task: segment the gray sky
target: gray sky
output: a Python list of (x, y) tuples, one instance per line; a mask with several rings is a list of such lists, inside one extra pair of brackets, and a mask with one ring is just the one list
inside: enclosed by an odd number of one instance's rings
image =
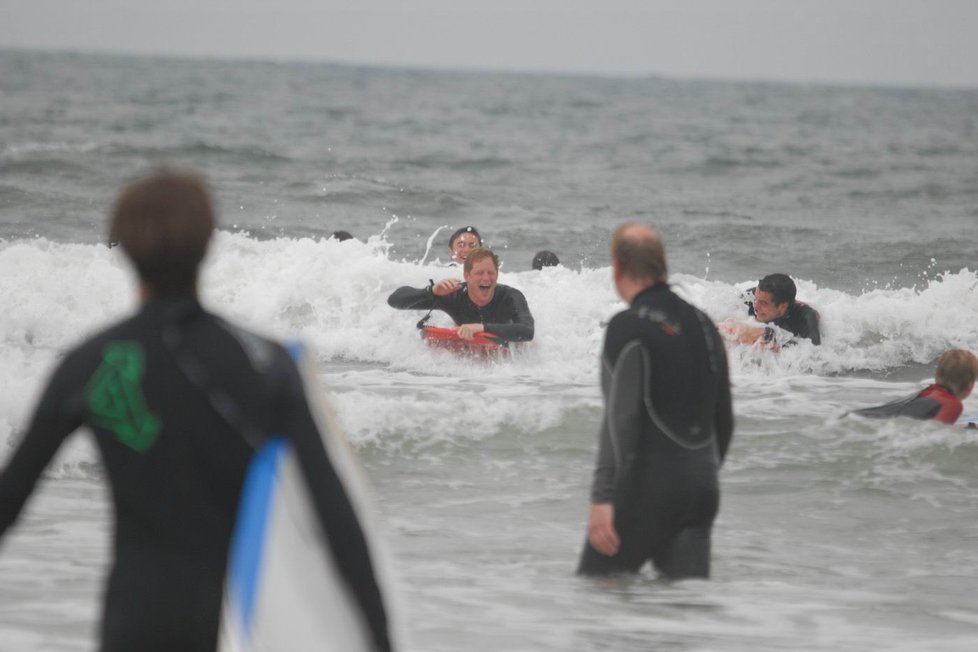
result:
[(978, 87), (978, 0), (531, 0), (350, 0), (165, 0), (152, 3), (135, 0), (0, 0), (0, 47), (90, 50), (178, 55), (318, 60), (447, 68), (537, 71), (588, 72), (621, 75), (648, 74), (678, 77), (792, 80)]

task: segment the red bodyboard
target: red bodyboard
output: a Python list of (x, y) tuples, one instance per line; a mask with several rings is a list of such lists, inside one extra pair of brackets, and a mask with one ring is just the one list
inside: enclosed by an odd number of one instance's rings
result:
[(492, 333), (482, 332), (476, 333), (471, 340), (466, 340), (459, 337), (457, 328), (453, 327), (448, 328), (427, 326), (421, 329), (421, 335), (428, 345), (434, 348), (444, 349), (463, 354), (489, 355), (508, 354), (509, 350), (505, 344), (500, 342)]

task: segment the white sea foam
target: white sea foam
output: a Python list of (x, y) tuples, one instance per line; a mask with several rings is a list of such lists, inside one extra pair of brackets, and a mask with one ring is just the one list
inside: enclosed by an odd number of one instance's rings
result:
[(13, 158), (25, 155), (71, 153), (86, 153), (98, 149), (98, 144), (90, 141), (78, 142), (42, 142), (30, 141), (14, 144), (10, 144), (0, 148), (0, 159)]
[[(304, 239), (258, 240), (239, 233), (219, 232), (203, 272), (202, 300), (211, 310), (279, 339), (303, 339), (317, 354), (338, 411), (354, 442), (365, 442), (396, 438), (430, 441), (489, 436), (504, 430), (551, 427), (576, 406), (600, 406), (597, 383), (604, 322), (625, 305), (613, 292), (609, 268), (574, 270), (562, 267), (500, 274), (500, 281), (524, 291), (536, 319), (536, 340), (504, 362), (476, 363), (425, 347), (413, 325), (424, 313), (391, 310), (385, 297), (399, 285), (424, 286), (428, 280), (460, 275), (460, 268), (389, 259), (389, 244), (381, 234), (364, 242)], [(978, 281), (974, 272), (963, 270), (934, 277), (921, 289), (878, 289), (854, 296), (799, 279), (799, 297), (821, 310), (824, 345), (817, 348), (805, 342), (776, 354), (738, 345), (728, 349), (734, 380), (750, 403), (751, 385), (766, 386), (774, 376), (790, 395), (811, 395), (826, 378), (854, 371), (882, 371), (911, 364), (928, 364), (948, 346), (978, 347)], [(0, 441), (7, 441), (24, 422), (56, 360), (73, 344), (135, 308), (134, 281), (120, 251), (99, 245), (58, 244), (42, 239), (0, 242), (0, 378), (7, 390), (0, 397)], [(672, 278), (677, 291), (717, 320), (744, 319), (742, 294), (753, 282), (723, 282), (679, 274)], [(826, 404), (825, 415), (844, 408)], [(435, 314), (434, 323), (447, 323), (445, 316)], [(414, 424), (427, 422), (423, 436)]]

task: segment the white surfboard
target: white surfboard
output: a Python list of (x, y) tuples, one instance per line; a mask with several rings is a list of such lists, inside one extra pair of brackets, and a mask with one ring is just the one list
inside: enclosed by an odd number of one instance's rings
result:
[[(278, 437), (270, 439), (256, 454), (249, 469), (243, 490), (238, 522), (232, 539), (219, 642), (219, 652), (342, 652), (374, 651), (369, 628), (353, 595), (340, 574), (327, 544), (294, 451), (287, 440)], [(331, 461), (347, 491), (367, 539), (377, 578), (393, 628), (391, 583), (386, 564), (387, 558), (376, 532), (364, 475), (326, 402), (314, 369), (297, 344), (290, 348), (301, 370), (308, 400)]]

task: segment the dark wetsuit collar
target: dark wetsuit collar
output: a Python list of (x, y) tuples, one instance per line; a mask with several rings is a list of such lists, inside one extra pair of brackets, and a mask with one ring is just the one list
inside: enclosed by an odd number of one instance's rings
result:
[(635, 305), (642, 298), (663, 292), (669, 291), (669, 287), (668, 283), (658, 282), (653, 285), (639, 292), (632, 300), (630, 305)]
[(776, 325), (780, 327), (785, 323), (789, 321), (798, 305), (796, 301), (790, 304), (784, 314), (781, 316), (773, 319), (768, 323)]
[(139, 313), (166, 322), (181, 321), (189, 317), (203, 313), (204, 310), (195, 294), (189, 293), (185, 294), (158, 296), (151, 297), (145, 301)]

